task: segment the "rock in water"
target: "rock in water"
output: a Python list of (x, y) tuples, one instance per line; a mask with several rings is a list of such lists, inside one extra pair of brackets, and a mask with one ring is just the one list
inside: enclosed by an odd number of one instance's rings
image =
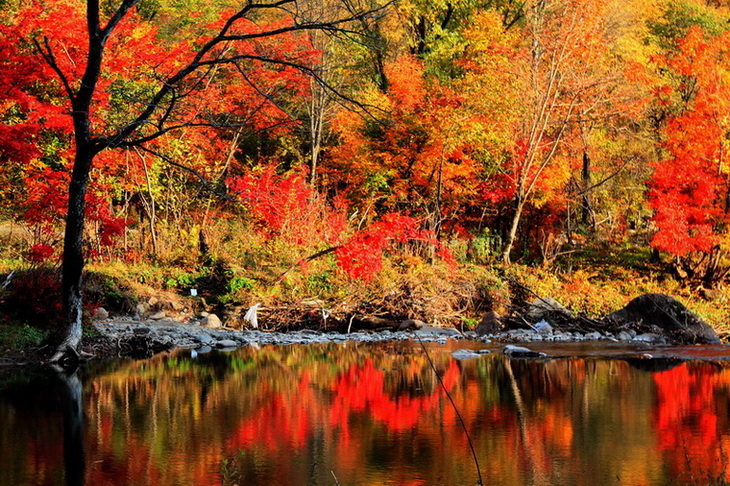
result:
[(451, 356), (455, 359), (460, 361), (469, 359), (478, 358), (482, 356), (482, 355), (471, 350), (463, 349), (459, 349), (453, 352), (452, 352)]
[(661, 333), (670, 342), (678, 344), (720, 344), (720, 341), (713, 329), (698, 316), (689, 310), (677, 300), (665, 294), (644, 294), (634, 299), (623, 308), (607, 316), (608, 319), (624, 321), (630, 324), (640, 325), (642, 329), (651, 328), (654, 332)]
[(524, 347), (509, 344), (505, 346), (503, 353), (507, 356), (513, 358), (535, 358), (548, 357), (545, 353), (535, 351)]

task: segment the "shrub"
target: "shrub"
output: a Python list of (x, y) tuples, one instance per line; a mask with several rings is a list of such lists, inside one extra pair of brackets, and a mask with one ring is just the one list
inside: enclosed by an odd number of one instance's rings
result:
[(62, 322), (61, 291), (60, 271), (54, 267), (36, 267), (16, 272), (7, 290), (5, 301), (6, 308), (19, 320), (41, 329), (56, 329)]

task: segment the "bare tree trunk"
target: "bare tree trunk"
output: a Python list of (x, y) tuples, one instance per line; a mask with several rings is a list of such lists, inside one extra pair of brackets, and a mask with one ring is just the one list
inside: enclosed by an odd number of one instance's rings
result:
[(524, 207), (525, 202), (524, 198), (516, 197), (515, 212), (513, 216), (509, 232), (507, 237), (507, 241), (503, 250), (502, 259), (503, 263), (507, 264), (511, 264), (510, 256), (514, 243)]
[(156, 232), (156, 206), (157, 204), (154, 197), (151, 181), (146, 162), (146, 157), (137, 150), (137, 153), (142, 162), (145, 175), (147, 189), (150, 200), (148, 204), (142, 197), (141, 199), (144, 207), (148, 214), (154, 256), (157, 258), (159, 254), (159, 250)]
[(77, 349), (82, 336), (82, 275), (84, 266), (83, 247), (83, 234), (85, 215), (85, 199), (88, 186), (90, 168), (95, 152), (94, 148), (88, 143), (83, 142), (77, 144), (77, 148), (69, 190), (68, 212), (66, 220), (62, 269), (62, 302), (63, 316), (67, 327), (66, 334), (51, 361), (56, 362), (67, 356), (78, 359)]
[(321, 86), (315, 80), (311, 80), (312, 86), (312, 98), (310, 102), (310, 151), (310, 182), (313, 186), (316, 182), (316, 176), (321, 148), (323, 136), (325, 112), (326, 108), (326, 94)]
[(582, 177), (582, 197), (581, 222), (586, 225), (590, 223), (595, 232), (596, 227), (596, 220), (592, 205), (590, 198), (590, 194), (589, 190), (591, 186), (591, 160), (587, 150), (584, 148), (583, 154)]
[[(102, 31), (99, 20), (99, 0), (88, 0), (86, 17), (89, 39), (89, 49), (86, 66), (78, 91), (73, 93), (66, 79), (49, 53), (43, 56), (58, 73), (65, 85), (71, 102), (74, 129), (75, 155), (69, 190), (68, 211), (66, 219), (62, 271), (62, 311), (66, 326), (66, 334), (51, 361), (56, 362), (68, 357), (78, 360), (78, 347), (82, 334), (82, 275), (84, 266), (83, 249), (83, 236), (86, 195), (93, 159), (107, 145), (92, 137), (90, 115), (92, 101), (100, 74), (105, 43), (110, 31)], [(131, 0), (124, 3), (120, 10), (122, 15), (134, 5)]]

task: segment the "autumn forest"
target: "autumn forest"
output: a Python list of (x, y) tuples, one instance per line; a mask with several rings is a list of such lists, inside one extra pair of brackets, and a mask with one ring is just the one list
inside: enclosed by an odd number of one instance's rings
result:
[(134, 300), (162, 292), (189, 296), (194, 288), (199, 308), (218, 311), (232, 325), (244, 325), (239, 311), (261, 302), (265, 327), (292, 321), (321, 323), (320, 310), (327, 307), (333, 323), (368, 314), (473, 327), (485, 310), (505, 311), (516, 294), (515, 280), (540, 295), (555, 297), (573, 311), (593, 315), (617, 309), (640, 292), (659, 291), (676, 295), (720, 330), (727, 324), (730, 307), (723, 287), (730, 265), (730, 3), (720, 0), (293, 0), (246, 2), (153, 0), (1, 0), (0, 25), (0, 276), (14, 274), (15, 284), (3, 292), (2, 322), (78, 327), (65, 341), (75, 348), (88, 310), (100, 304), (122, 314), (133, 309)]

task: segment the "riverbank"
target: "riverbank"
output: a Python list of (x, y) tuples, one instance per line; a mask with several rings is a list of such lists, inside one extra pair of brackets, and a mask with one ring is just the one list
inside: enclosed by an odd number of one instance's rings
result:
[[(285, 332), (207, 328), (198, 323), (192, 324), (171, 319), (143, 320), (133, 317), (103, 319), (93, 324), (94, 333), (84, 337), (81, 347), (81, 355), (84, 360), (101, 360), (118, 358), (147, 359), (157, 354), (178, 349), (189, 349), (194, 354), (204, 354), (214, 351), (230, 351), (247, 346), (256, 348), (269, 345), (279, 346), (358, 342), (377, 343), (400, 341), (416, 341), (445, 345), (450, 342), (464, 341), (466, 347), (483, 344), (492, 344), (508, 354), (511, 345), (586, 343), (612, 344), (635, 348), (639, 353), (669, 344), (665, 337), (654, 333), (637, 333), (633, 330), (619, 333), (591, 331), (584, 332), (547, 329), (511, 329), (479, 336), (476, 331), (424, 326), (418, 329), (400, 330), (383, 329), (346, 332), (307, 329)], [(41, 365), (47, 360), (52, 351), (48, 346), (6, 349), (0, 355), (0, 367)], [(517, 353), (514, 357), (541, 357), (538, 355), (521, 355)]]
[[(83, 349), (93, 356), (147, 357), (156, 352), (178, 347), (215, 349), (219, 341), (231, 340), (241, 347), (252, 342), (260, 344), (289, 344), (303, 342), (361, 340), (376, 341), (404, 338), (413, 334), (396, 332), (403, 321), (423, 322), (433, 329), (451, 329), (461, 338), (471, 338), (491, 312), (502, 316), (498, 324), (478, 333), (500, 342), (563, 342), (604, 340), (608, 342), (645, 342), (656, 346), (669, 341), (649, 326), (634, 329), (602, 319), (640, 294), (662, 292), (674, 296), (706, 322), (727, 343), (730, 301), (724, 290), (700, 292), (681, 285), (650, 268), (623, 265), (630, 261), (626, 255), (611, 262), (594, 263), (590, 268), (567, 271), (515, 265), (504, 267), (465, 264), (453, 269), (442, 265), (386, 268), (378, 278), (368, 283), (349, 281), (337, 273), (292, 272), (273, 284), (240, 278), (228, 267), (215, 267), (203, 276), (176, 274), (173, 267), (118, 265), (92, 266), (86, 278), (84, 292), (87, 305)], [(59, 297), (57, 268), (34, 268), (4, 273), (9, 285), (0, 292), (0, 361), (11, 363), (42, 361), (51, 348), (40, 345), (59, 327), (57, 306)], [(558, 302), (568, 318), (546, 330), (526, 306), (543, 299)], [(256, 321), (245, 317), (256, 306)], [(108, 323), (118, 323), (123, 327), (111, 329)], [(203, 332), (216, 342), (207, 342)], [(101, 333), (90, 321), (102, 326)]]

